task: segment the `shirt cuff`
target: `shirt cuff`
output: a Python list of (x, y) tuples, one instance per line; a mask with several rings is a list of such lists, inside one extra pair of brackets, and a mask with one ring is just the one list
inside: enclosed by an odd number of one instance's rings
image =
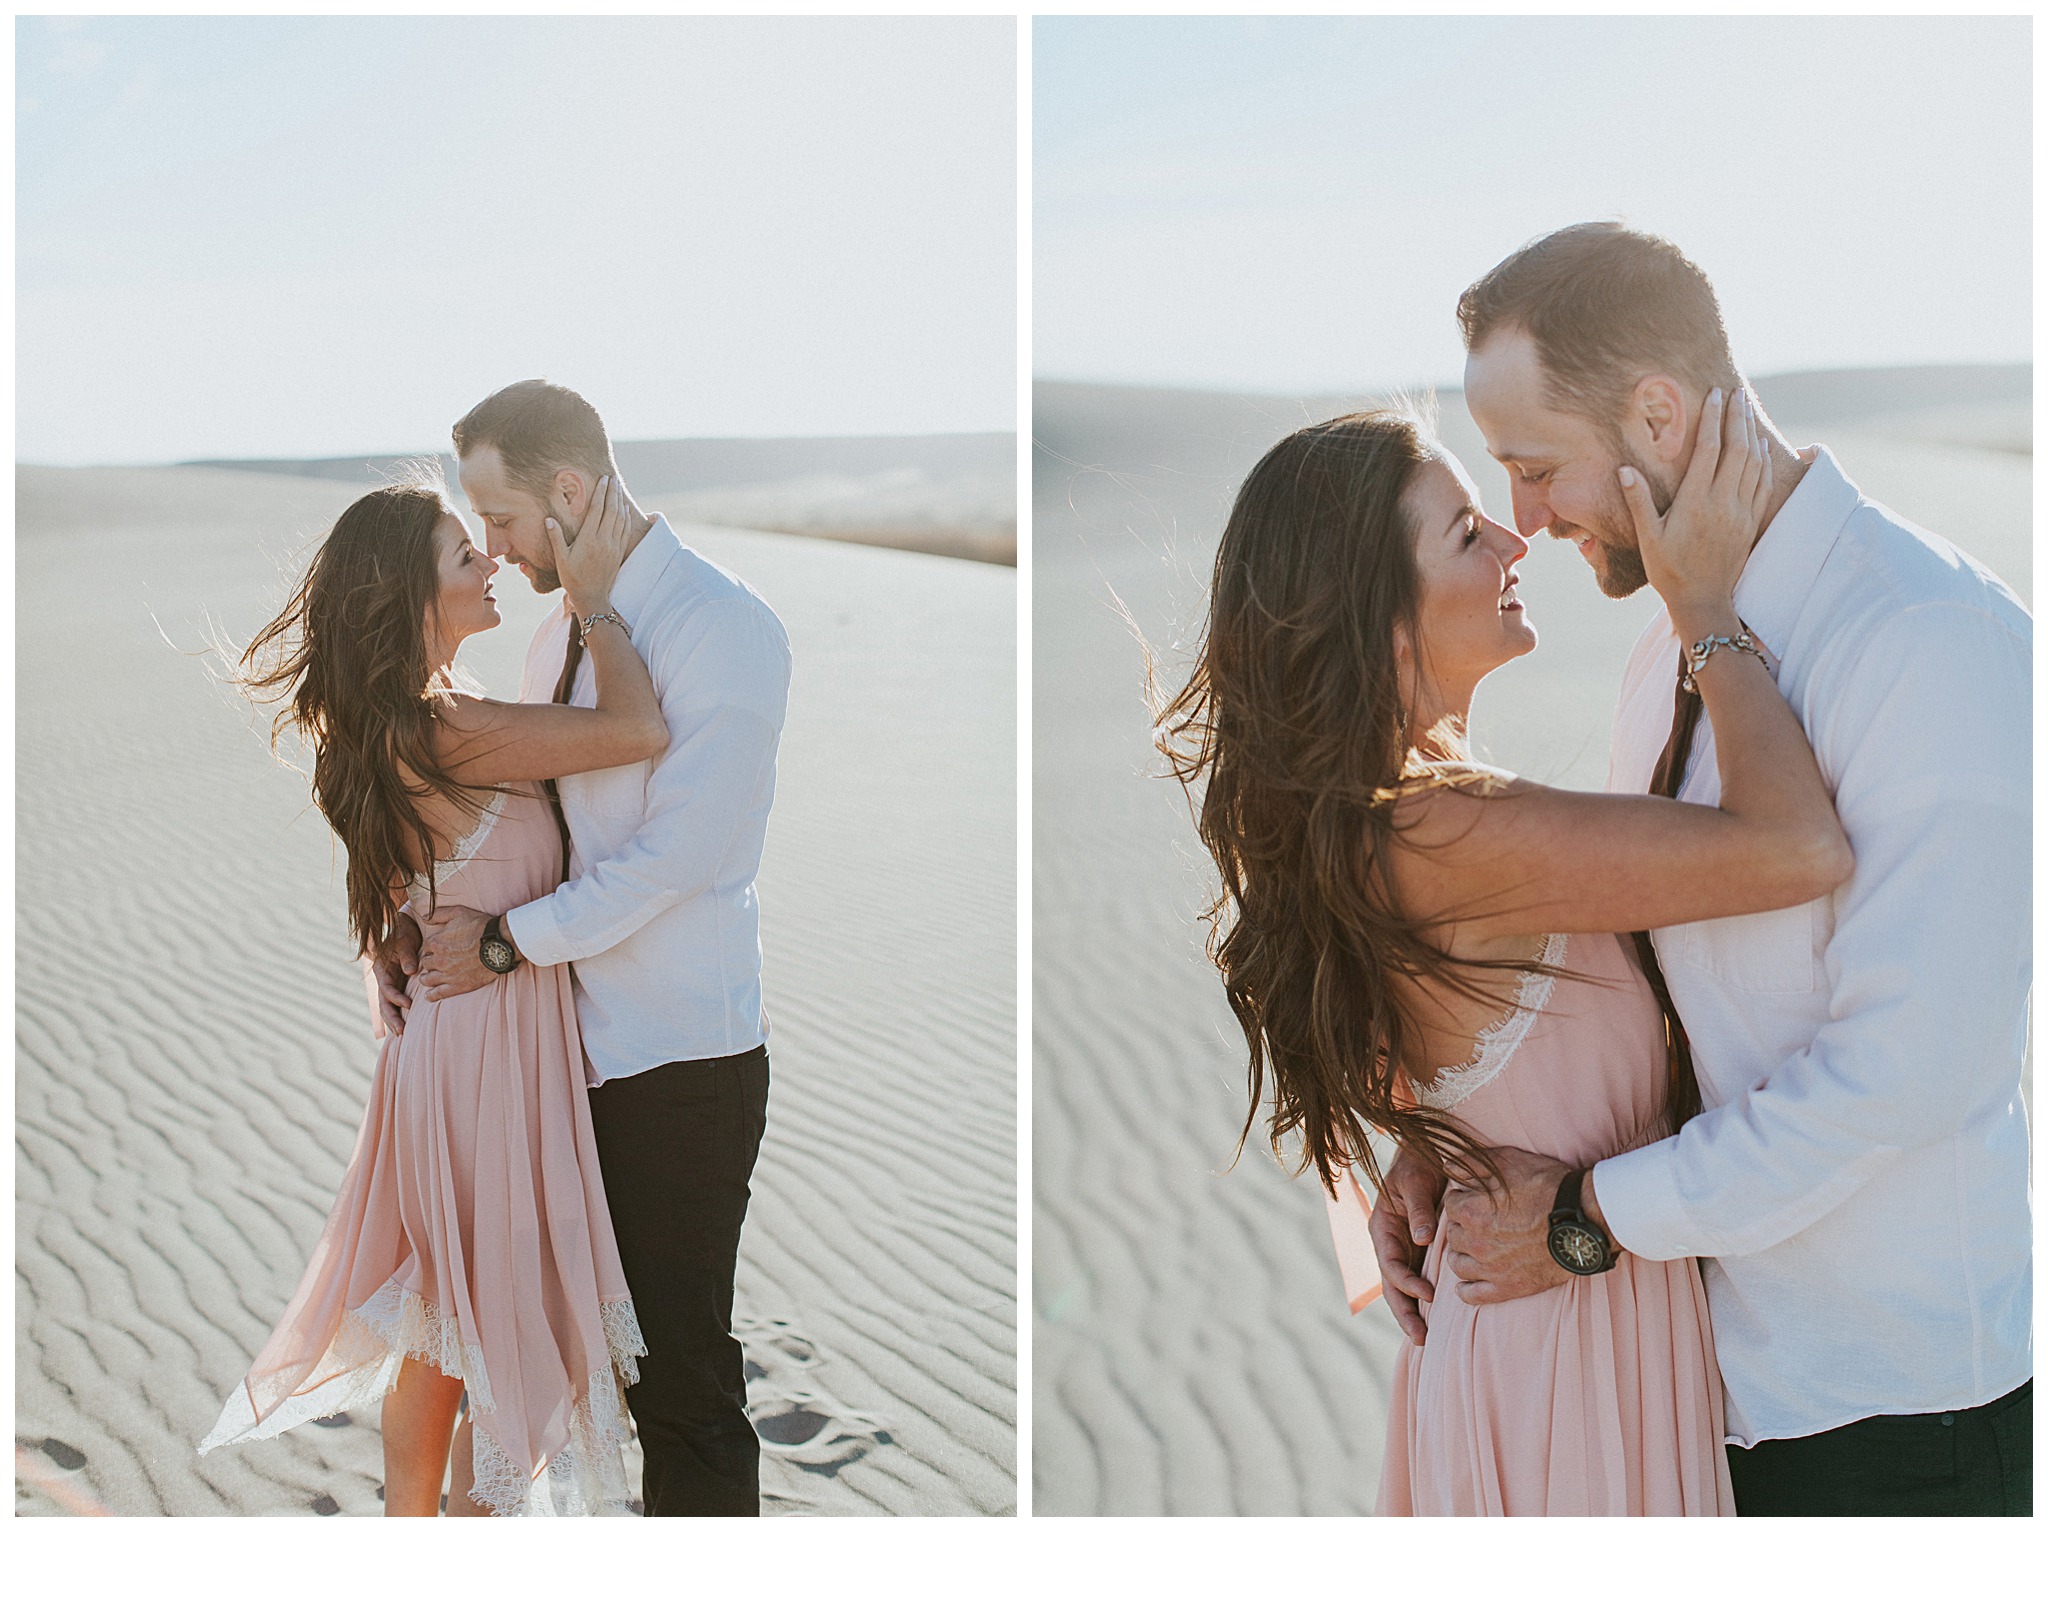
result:
[(545, 897), (515, 908), (503, 915), (501, 926), (507, 932), (522, 958), (536, 966), (553, 966), (571, 960), (553, 914), (552, 898)]
[(1602, 1161), (1592, 1169), (1594, 1190), (1610, 1236), (1624, 1249), (1648, 1260), (1672, 1260), (1696, 1254), (1681, 1237), (1688, 1220), (1672, 1173), (1675, 1136)]

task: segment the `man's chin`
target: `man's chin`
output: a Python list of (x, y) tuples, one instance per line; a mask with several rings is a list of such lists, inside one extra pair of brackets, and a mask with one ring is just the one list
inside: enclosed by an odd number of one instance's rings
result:
[(553, 570), (533, 568), (521, 562), (520, 570), (536, 594), (544, 595), (553, 593), (561, 587), (558, 574)]
[(1622, 599), (1636, 594), (1648, 583), (1647, 574), (1636, 552), (1618, 552), (1610, 549), (1607, 553), (1608, 561), (1604, 568), (1595, 571), (1601, 593), (1609, 598)]
[(1637, 593), (1649, 581), (1639, 553), (1633, 549), (1612, 545), (1588, 536), (1580, 552), (1595, 577), (1598, 588), (1607, 598), (1622, 599)]

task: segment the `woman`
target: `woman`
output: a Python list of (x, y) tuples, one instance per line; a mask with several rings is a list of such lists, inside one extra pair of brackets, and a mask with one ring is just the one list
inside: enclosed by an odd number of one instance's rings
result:
[[(1193, 679), (1159, 717), (1178, 778), (1205, 782), (1197, 821), (1222, 876), (1211, 949), (1250, 1047), (1251, 1124), (1271, 1083), (1273, 1143), (1295, 1134), (1327, 1189), (1354, 1163), (1379, 1185), (1376, 1131), (1465, 1185), (1489, 1181), (1488, 1147), (1522, 1146), (1579, 1166), (1664, 1136), (1697, 1105), (1688, 1067), (1624, 931), (1793, 906), (1835, 888), (1854, 865), (1810, 750), (1734, 611), (1732, 593), (1770, 493), (1768, 458), (1746, 393), (1723, 412), (1717, 390), (1702, 411), (1697, 450), (1671, 510), (1659, 519), (1638, 476), (1625, 489), (1646, 567), (1684, 641), (1716, 641), (1694, 675), (1713, 727), (1723, 795), (1718, 807), (1549, 789), (1473, 763), (1463, 733), (1474, 688), (1488, 672), (1536, 646), (1513, 572), (1528, 542), (1485, 516), (1465, 472), (1411, 414), (1367, 413), (1307, 428), (1276, 445), (1243, 485), (1218, 551), (1207, 634)], [(1380, 1505), (1388, 1513), (1731, 1514), (1718, 1375), (1696, 1266), (1623, 1257), (1616, 1268), (1519, 1301), (1477, 1307), (1449, 1295), (1433, 1303), (1427, 1344), (1403, 1349), (1396, 1369)], [(1423, 1273), (1434, 1278), (1444, 1230)]]
[[(568, 970), (521, 963), (489, 987), (435, 1003), (414, 992), (406, 1029), (383, 1043), (358, 1141), (318, 1247), (290, 1305), (200, 1450), (260, 1437), (381, 1398), (387, 1516), (434, 1516), (446, 1476), (449, 1513), (627, 1512), (621, 1384), (634, 1384), (642, 1345), (604, 1201), (585, 1094), (585, 1070)], [(452, 669), (461, 641), (500, 622), (490, 582), (498, 564), (475, 547), (436, 483), (391, 487), (364, 496), (343, 512), (289, 603), (242, 654), (240, 681), (258, 699), (288, 700), (272, 731), (294, 725), (314, 749), (313, 794), (346, 848), (349, 916), (362, 955), (382, 948), (403, 908), (429, 912), (438, 896), (497, 914), (549, 892), (561, 881), (563, 850), (556, 816), (538, 781), (654, 757), (668, 735), (650, 679), (608, 597), (624, 553), (627, 511), (616, 483), (603, 480), (573, 545), (549, 522), (560, 578), (597, 674), (597, 708), (499, 703), (458, 691)]]

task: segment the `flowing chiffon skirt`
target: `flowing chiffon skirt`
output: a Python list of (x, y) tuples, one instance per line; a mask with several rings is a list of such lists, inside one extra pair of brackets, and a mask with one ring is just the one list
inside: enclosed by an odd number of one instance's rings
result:
[[(586, 1096), (587, 1080), (568, 968), (521, 964), (510, 976), (437, 1003), (414, 998), (403, 1036), (384, 1041), (371, 1082), (369, 1104), (336, 1201), (294, 1297), (199, 1450), (274, 1436), (295, 1425), (375, 1402), (395, 1387), (403, 1360), (415, 1357), (464, 1382), (472, 1418), (474, 1498), (497, 1514), (625, 1514), (630, 1511), (622, 1451), (628, 1434), (621, 1389), (636, 1382), (642, 1341), (606, 1209)], [(497, 914), (546, 893), (559, 882), (560, 840), (547, 801), (523, 787), (500, 795), (436, 873), (439, 900)]]

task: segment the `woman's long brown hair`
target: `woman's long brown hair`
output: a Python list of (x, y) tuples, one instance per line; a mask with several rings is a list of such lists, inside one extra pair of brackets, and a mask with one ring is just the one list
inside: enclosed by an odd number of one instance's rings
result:
[(1395, 626), (1415, 631), (1421, 583), (1402, 494), (1439, 447), (1425, 418), (1407, 409), (1357, 413), (1305, 428), (1280, 441), (1252, 470), (1239, 491), (1216, 557), (1207, 627), (1191, 679), (1156, 716), (1160, 747), (1196, 805), (1197, 828), (1221, 875), (1221, 893), (1211, 907), (1209, 948), (1249, 1047), (1249, 1106), (1240, 1145), (1271, 1091), (1270, 1137), (1277, 1156), (1289, 1135), (1300, 1135), (1298, 1170), (1313, 1167), (1327, 1189), (1354, 1163), (1378, 1186), (1384, 1177), (1367, 1135), (1377, 1130), (1446, 1172), (1476, 1183), (1498, 1172), (1485, 1150), (1454, 1119), (1415, 1104), (1400, 1075), (1416, 1062), (1417, 1032), (1396, 987), (1421, 982), (1481, 995), (1473, 970), (1532, 966), (1455, 959), (1427, 940), (1425, 927), (1401, 912), (1391, 874), (1397, 800), (1449, 779), (1415, 755), (1420, 738), (1396, 668)]
[(387, 942), (408, 878), (434, 861), (434, 842), (417, 803), (436, 793), (470, 806), (480, 787), (456, 784), (434, 756), (433, 689), (424, 622), (440, 593), (435, 530), (453, 512), (437, 484), (425, 481), (384, 487), (363, 496), (343, 511), (284, 607), (241, 653), (236, 681), (254, 701), (284, 702), (271, 723), (273, 748), (287, 728), (295, 728), (313, 750), (312, 796), (346, 849), (348, 913), (360, 954), (373, 954)]

